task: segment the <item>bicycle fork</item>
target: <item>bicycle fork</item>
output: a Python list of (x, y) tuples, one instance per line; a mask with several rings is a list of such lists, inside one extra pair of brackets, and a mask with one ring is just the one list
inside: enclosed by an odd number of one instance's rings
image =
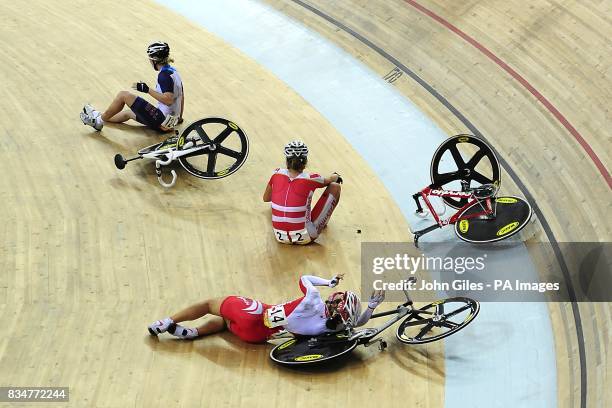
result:
[[(420, 237), (425, 234), (435, 230), (442, 227), (438, 222), (424, 229), (413, 232), (414, 238), (414, 243), (415, 247), (419, 248), (418, 242)], [(416, 204), (417, 208), (416, 213), (421, 215), (424, 211), (421, 205), (419, 198), (421, 197), (420, 191), (412, 196)]]

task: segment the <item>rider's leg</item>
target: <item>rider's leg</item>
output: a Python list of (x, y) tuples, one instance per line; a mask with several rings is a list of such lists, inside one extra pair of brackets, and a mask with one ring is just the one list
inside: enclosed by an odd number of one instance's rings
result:
[(225, 298), (218, 298), (214, 299), (209, 299), (195, 304), (171, 316), (170, 319), (177, 323), (190, 320), (195, 320), (208, 314), (215, 315), (208, 321), (197, 328), (189, 328), (176, 324), (169, 327), (168, 331), (172, 334), (180, 338), (187, 339), (192, 339), (203, 335), (210, 334), (221, 331), (225, 329), (225, 324), (223, 319), (220, 315), (220, 308), (221, 304)]
[[(156, 335), (169, 331), (176, 335), (182, 333), (184, 329), (191, 337), (197, 337), (197, 333), (196, 329), (186, 329), (176, 324), (184, 321), (195, 320), (208, 314), (219, 316), (220, 314), (220, 306), (224, 298), (220, 298), (218, 299), (209, 299), (192, 305), (169, 317), (157, 321), (148, 326), (149, 334)], [(189, 337), (187, 336), (178, 336), (181, 337)]]
[(225, 320), (219, 316), (211, 316), (206, 319), (205, 323), (204, 323), (196, 328), (198, 336), (202, 336), (224, 331), (227, 327)]
[(107, 120), (107, 122), (118, 123), (122, 123), (127, 121), (131, 119), (136, 121), (136, 115), (130, 110), (123, 110)]
[(202, 336), (213, 334), (225, 330), (227, 326), (223, 318), (218, 316), (211, 316), (207, 318), (205, 323), (196, 328), (190, 328), (182, 326), (178, 324), (172, 324), (168, 329), (169, 332), (175, 336), (184, 339), (193, 339)]
[(220, 316), (220, 308), (221, 304), (225, 298), (212, 298), (214, 299), (209, 299), (199, 302), (188, 307), (169, 317), (176, 323), (179, 323), (184, 321), (188, 321), (195, 320), (208, 314)]
[(134, 114), (135, 120), (143, 124), (152, 129), (167, 131), (163, 129), (161, 126), (167, 118), (161, 110), (144, 99), (140, 97), (136, 97), (131, 104), (129, 104), (130, 109)]
[(133, 104), (136, 99), (135, 95), (127, 91), (120, 91), (116, 96), (104, 113), (101, 115), (102, 121), (110, 121), (116, 115), (121, 112), (126, 104), (129, 108)]
[(258, 301), (238, 296), (231, 296), (224, 298), (210, 299), (191, 306), (171, 317), (178, 320), (200, 318), (205, 312), (208, 316), (206, 322), (196, 329), (183, 327), (175, 323), (171, 324), (167, 331), (180, 338), (190, 339), (227, 329), (244, 341), (255, 343), (265, 342), (272, 335), (280, 330), (276, 328), (268, 328), (264, 323), (263, 315), (266, 305)]
[(310, 236), (313, 239), (317, 238), (320, 233), (326, 226), (339, 201), (341, 193), (341, 184), (333, 182), (327, 187), (322, 196), (318, 200), (311, 213), (311, 222), (306, 224)]

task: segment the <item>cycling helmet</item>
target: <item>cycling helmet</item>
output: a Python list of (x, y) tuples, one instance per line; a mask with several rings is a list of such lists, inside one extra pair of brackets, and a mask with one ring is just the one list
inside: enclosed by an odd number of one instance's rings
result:
[(353, 292), (348, 291), (344, 292), (336, 292), (330, 295), (326, 303), (331, 306), (334, 311), (341, 317), (343, 323), (348, 326), (355, 326), (361, 314), (361, 303), (358, 296)]
[(290, 142), (284, 147), (284, 151), (286, 158), (301, 157), (306, 158), (308, 154), (308, 149), (306, 145), (302, 141), (298, 140), (295, 140)]
[(158, 41), (149, 45), (147, 49), (147, 53), (150, 59), (156, 62), (160, 62), (164, 60), (169, 57), (170, 48), (168, 44), (164, 42)]

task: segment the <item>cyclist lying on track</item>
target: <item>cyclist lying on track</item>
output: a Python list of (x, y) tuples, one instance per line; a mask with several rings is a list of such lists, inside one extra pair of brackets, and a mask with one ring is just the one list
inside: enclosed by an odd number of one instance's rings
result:
[[(158, 101), (158, 107), (154, 106), (141, 97), (135, 95), (128, 91), (120, 91), (104, 113), (100, 113), (90, 103), (85, 105), (80, 115), (83, 124), (88, 125), (99, 131), (103, 128), (105, 122), (120, 123), (125, 122), (130, 119), (135, 120), (155, 130), (170, 131), (177, 123), (181, 123), (184, 107), (183, 85), (180, 77), (176, 69), (169, 64), (174, 61), (169, 56), (170, 48), (166, 42), (155, 42), (148, 46), (147, 53), (152, 67), (159, 72), (155, 89), (150, 89), (144, 81), (133, 84), (133, 89), (151, 96)], [(130, 110), (123, 110), (124, 106), (129, 106)]]
[[(195, 304), (171, 316), (155, 322), (148, 326), (149, 333), (156, 336), (166, 331), (181, 339), (191, 339), (222, 331), (227, 329), (244, 341), (252, 343), (263, 343), (285, 331), (297, 335), (315, 335), (342, 330), (347, 326), (356, 327), (367, 323), (374, 310), (384, 299), (384, 291), (372, 292), (367, 309), (362, 314), (360, 300), (353, 291), (335, 292), (324, 302), (316, 286), (335, 287), (343, 277), (341, 273), (330, 280), (306, 275), (301, 277), (299, 285), (304, 296), (292, 301), (275, 305), (268, 305), (256, 300), (238, 296), (210, 299)], [(196, 328), (183, 327), (178, 323), (195, 320), (208, 315), (212, 315), (205, 323)]]
[[(263, 196), (263, 202), (271, 202), (272, 212), (272, 223), (276, 239), (281, 243), (292, 244), (307, 244), (316, 239), (327, 224), (333, 212), (339, 201), (342, 180), (337, 173), (325, 178), (317, 174), (304, 172), (307, 163), (308, 149), (304, 143), (296, 140), (287, 144), (284, 149), (287, 168), (280, 168), (276, 169), (270, 179)], [(312, 210), (311, 205), (312, 198), (315, 190), (323, 187), (327, 187)]]

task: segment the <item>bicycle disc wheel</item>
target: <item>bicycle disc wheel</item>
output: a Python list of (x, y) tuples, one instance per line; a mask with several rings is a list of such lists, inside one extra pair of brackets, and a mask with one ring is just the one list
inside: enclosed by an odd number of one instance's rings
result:
[[(483, 140), (472, 135), (460, 134), (451, 137), (440, 145), (433, 156), (430, 168), (431, 183), (437, 188), (444, 188), (450, 190), (463, 191), (484, 184), (495, 184), (498, 188), (500, 184), (500, 165), (493, 149)], [(444, 202), (450, 206), (457, 209), (462, 207), (468, 202), (468, 198), (443, 197)]]
[(509, 238), (523, 229), (528, 223), (532, 216), (532, 207), (527, 201), (519, 197), (511, 196), (503, 196), (496, 198), (493, 204), (495, 207), (495, 218), (491, 219), (481, 219), (477, 218), (463, 219), (463, 216), (482, 211), (479, 203), (475, 203), (462, 212), (454, 226), (457, 237), (464, 241), (472, 243), (487, 243), (494, 242)]
[[(246, 161), (249, 151), (249, 143), (246, 133), (234, 123), (226, 119), (213, 117), (201, 119), (189, 125), (180, 136), (177, 145), (178, 150), (186, 150), (196, 148), (193, 152), (177, 158), (185, 170), (194, 176), (205, 179), (216, 179), (228, 176), (237, 171)], [(190, 146), (185, 149), (185, 145)]]
[[(422, 344), (436, 341), (453, 334), (464, 328), (478, 315), (480, 308), (479, 303), (473, 299), (462, 297), (455, 297), (434, 302), (419, 309), (413, 310), (402, 322), (398, 327), (396, 331), (396, 336), (399, 341), (408, 344)], [(422, 313), (425, 311), (431, 313)]]
[(331, 361), (350, 354), (358, 344), (357, 340), (348, 340), (345, 335), (339, 335), (334, 334), (315, 337), (306, 337), (289, 340), (273, 348), (270, 352), (270, 358), (275, 362), (281, 365), (288, 366), (296, 366), (313, 365)]

